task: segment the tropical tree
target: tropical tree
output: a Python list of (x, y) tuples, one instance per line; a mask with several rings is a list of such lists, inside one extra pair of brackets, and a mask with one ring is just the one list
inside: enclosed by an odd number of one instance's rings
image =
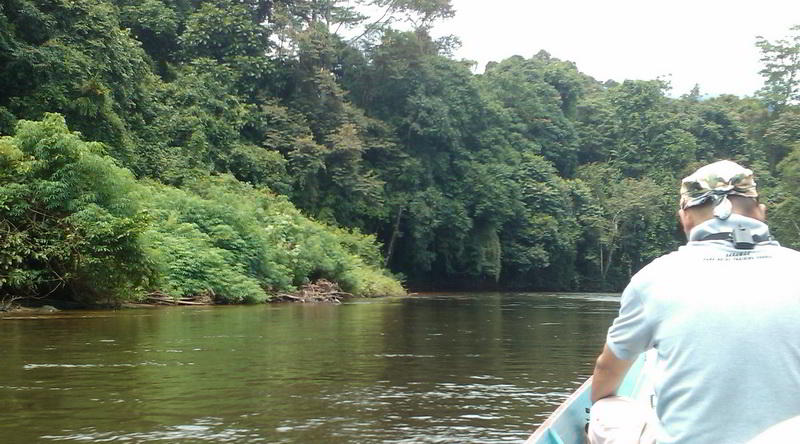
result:
[[(590, 191), (590, 200), (579, 216), (585, 238), (595, 248), (586, 250), (586, 258), (595, 264), (602, 284), (607, 287), (615, 288), (618, 281), (629, 278), (633, 271), (644, 265), (644, 261), (653, 258), (670, 245), (674, 231), (669, 229), (669, 212), (672, 207), (671, 201), (664, 188), (649, 178), (636, 179), (624, 176), (620, 170), (610, 164), (588, 164), (579, 169), (578, 177), (587, 185)], [(616, 281), (608, 285), (609, 273), (614, 265), (618, 265)]]
[(790, 28), (792, 34), (787, 38), (771, 42), (760, 36), (756, 39), (756, 45), (761, 52), (761, 60), (763, 67), (760, 72), (765, 78), (765, 85), (758, 93), (773, 111), (780, 111), (788, 105), (797, 103), (800, 98), (800, 25)]

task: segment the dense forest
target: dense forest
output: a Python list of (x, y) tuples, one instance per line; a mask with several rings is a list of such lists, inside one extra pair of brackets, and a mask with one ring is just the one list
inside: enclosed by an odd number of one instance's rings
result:
[(546, 52), (490, 63), (482, 74), (474, 74), (472, 62), (453, 59), (458, 37), (431, 38), (431, 29), (455, 13), (446, 0), (3, 0), (0, 9), (0, 298), (50, 295), (92, 303), (116, 303), (154, 292), (174, 297), (210, 295), (218, 302), (259, 302), (321, 278), (336, 282), (346, 291), (363, 296), (402, 294), (401, 280), (410, 288), (489, 288), (567, 290), (618, 290), (639, 267), (683, 242), (675, 217), (679, 179), (703, 163), (728, 157), (755, 170), (763, 200), (769, 204), (772, 230), (784, 245), (800, 247), (800, 27), (792, 28), (786, 41), (754, 40), (762, 54), (764, 86), (754, 97), (704, 97), (699, 88), (673, 99), (664, 80), (599, 81)]

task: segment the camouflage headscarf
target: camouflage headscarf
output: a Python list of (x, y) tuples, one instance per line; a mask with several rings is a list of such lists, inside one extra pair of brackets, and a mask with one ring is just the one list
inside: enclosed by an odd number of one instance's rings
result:
[(723, 160), (702, 167), (689, 176), (682, 180), (680, 207), (684, 209), (700, 205), (710, 201), (714, 203), (714, 216), (721, 219), (726, 219), (731, 215), (732, 205), (726, 196), (735, 195), (754, 198), (758, 196), (752, 171), (728, 160)]

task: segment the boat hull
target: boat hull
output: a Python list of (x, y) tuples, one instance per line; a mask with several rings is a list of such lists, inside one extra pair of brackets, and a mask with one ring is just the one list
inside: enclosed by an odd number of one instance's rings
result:
[[(582, 385), (543, 423), (538, 428), (524, 443), (529, 444), (582, 444), (586, 442), (585, 428), (589, 418), (589, 410), (591, 406), (591, 377)], [(656, 369), (656, 355), (654, 350), (640, 355), (626, 375), (620, 388), (617, 393), (621, 396), (629, 397), (643, 402), (650, 407), (653, 390), (652, 379)]]

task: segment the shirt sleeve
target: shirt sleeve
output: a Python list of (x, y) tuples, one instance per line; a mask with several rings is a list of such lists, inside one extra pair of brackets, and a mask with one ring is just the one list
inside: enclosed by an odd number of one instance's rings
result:
[(608, 331), (607, 338), (607, 345), (617, 358), (625, 360), (632, 360), (639, 354), (652, 347), (653, 341), (653, 320), (646, 315), (645, 307), (640, 296), (633, 285), (629, 284), (623, 293), (621, 299), (621, 305), (618, 317), (614, 321)]

